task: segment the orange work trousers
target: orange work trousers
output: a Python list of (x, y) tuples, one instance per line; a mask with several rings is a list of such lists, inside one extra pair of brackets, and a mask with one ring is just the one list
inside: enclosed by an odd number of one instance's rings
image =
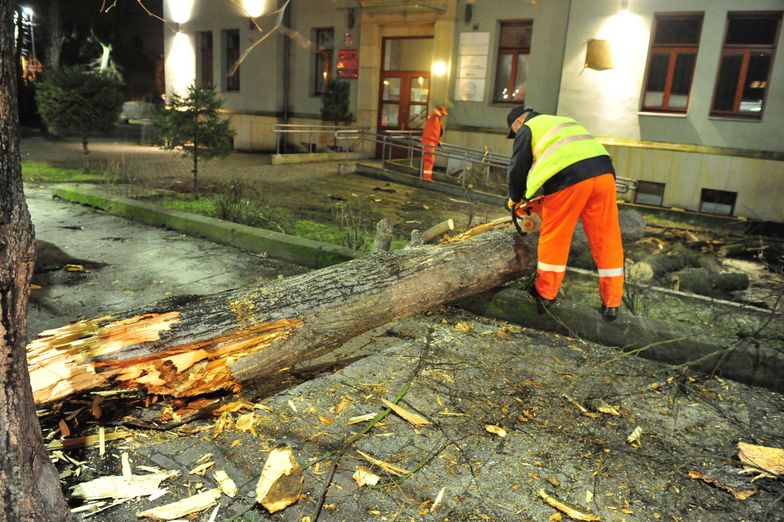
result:
[(603, 305), (617, 308), (621, 303), (624, 281), (624, 257), (620, 229), (614, 175), (608, 173), (583, 181), (543, 198), (541, 215), (542, 219), (538, 248), (537, 279), (534, 285), (540, 296), (547, 299), (555, 299), (564, 277), (572, 238), (578, 219), (582, 219), (583, 225), (599, 275), (599, 290)]
[(435, 161), (435, 157), (434, 153), (436, 144), (428, 142), (423, 142), (422, 170), (422, 179), (429, 181), (432, 180), (433, 169)]

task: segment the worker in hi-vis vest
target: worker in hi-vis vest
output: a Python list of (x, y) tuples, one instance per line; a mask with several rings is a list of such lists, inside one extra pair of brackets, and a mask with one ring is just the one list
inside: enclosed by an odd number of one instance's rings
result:
[(622, 299), (624, 280), (624, 259), (616, 198), (615, 173), (609, 153), (586, 129), (570, 118), (537, 113), (531, 107), (521, 106), (511, 110), (506, 118), (509, 128), (508, 138), (514, 138), (513, 150), (507, 174), (508, 190), (507, 208), (511, 209), (531, 199), (541, 189), (543, 193), (541, 212), (542, 221), (538, 246), (537, 278), (529, 292), (536, 301), (539, 313), (544, 313), (555, 301), (565, 273), (572, 238), (578, 219), (582, 219), (584, 228), (599, 275), (599, 289), (602, 301), (601, 314), (607, 320), (615, 319)]
[(428, 181), (432, 180), (432, 176), (435, 159), (434, 151), (436, 146), (440, 143), (443, 132), (443, 125), (442, 118), (448, 114), (447, 108), (443, 106), (439, 106), (430, 113), (425, 122), (421, 138), (421, 142), (423, 146), (422, 167), (422, 179)]

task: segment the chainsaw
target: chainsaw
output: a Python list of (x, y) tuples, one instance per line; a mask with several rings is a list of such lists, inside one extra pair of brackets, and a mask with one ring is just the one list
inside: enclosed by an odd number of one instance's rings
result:
[(539, 231), (542, 222), (541, 215), (543, 196), (539, 196), (524, 203), (514, 205), (511, 211), (512, 221), (517, 230), (521, 235), (525, 235)]

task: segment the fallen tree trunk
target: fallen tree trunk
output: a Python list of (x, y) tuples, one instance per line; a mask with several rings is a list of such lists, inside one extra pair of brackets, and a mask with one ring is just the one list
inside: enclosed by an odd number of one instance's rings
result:
[(189, 397), (217, 390), (238, 390), (245, 384), (285, 370), (299, 362), (326, 353), (359, 334), (377, 326), (424, 311), (432, 307), (493, 288), (534, 270), (536, 236), (524, 238), (507, 229), (444, 246), (415, 248), (376, 254), (283, 280), (213, 295), (165, 300), (147, 309), (134, 311), (120, 316), (78, 321), (40, 334), (28, 347), (28, 362), (36, 403), (55, 401), (76, 393), (102, 389), (138, 388), (148, 393)]

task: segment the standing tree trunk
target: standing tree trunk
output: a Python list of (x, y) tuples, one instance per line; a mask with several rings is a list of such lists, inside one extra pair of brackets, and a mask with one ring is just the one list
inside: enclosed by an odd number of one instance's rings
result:
[(86, 133), (82, 134), (83, 157), (83, 171), (87, 172), (89, 169), (89, 155), (88, 142), (88, 138)]
[(10, 521), (51, 520), (68, 520), (70, 513), (61, 491), (58, 475), (45, 449), (34, 405), (26, 359), (27, 307), (30, 281), (35, 259), (33, 227), (24, 197), (21, 170), (18, 128), (18, 111), (16, 93), (16, 74), (13, 49), (13, 2), (0, 2), (0, 151), (0, 280), (0, 519)]
[(48, 30), (47, 61), (46, 65), (48, 69), (54, 70), (60, 68), (61, 55), (63, 43), (62, 10), (60, 1), (55, 1), (48, 4), (47, 22)]
[(193, 125), (196, 130), (195, 134), (193, 148), (194, 146), (193, 157), (193, 167), (192, 171), (193, 181), (193, 188), (196, 199), (199, 199), (198, 176), (198, 148), (199, 144), (198, 135), (198, 125)]

